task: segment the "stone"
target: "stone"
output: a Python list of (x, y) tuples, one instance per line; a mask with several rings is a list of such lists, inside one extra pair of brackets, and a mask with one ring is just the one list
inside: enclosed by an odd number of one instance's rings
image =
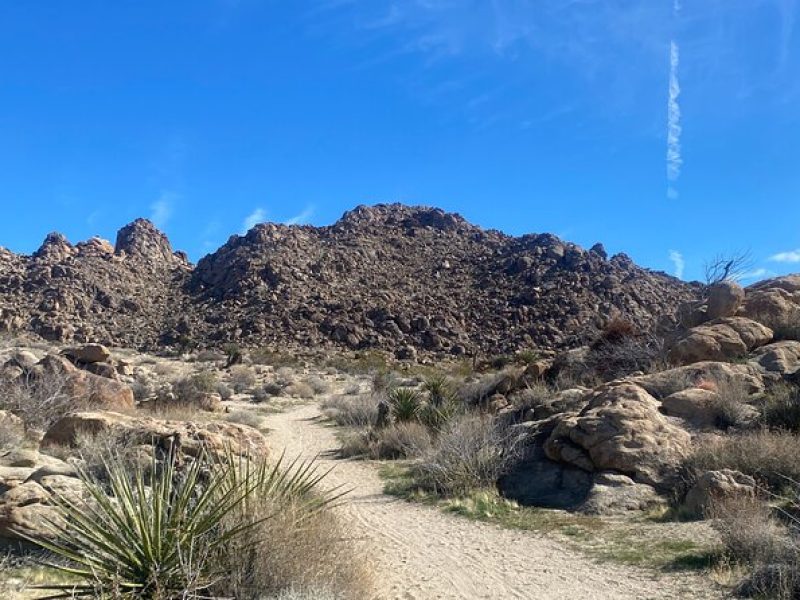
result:
[(78, 433), (84, 433), (92, 435), (105, 434), (119, 435), (132, 445), (148, 445), (155, 444), (161, 447), (169, 447), (177, 437), (180, 441), (181, 451), (190, 456), (196, 456), (204, 449), (213, 453), (224, 453), (229, 450), (236, 455), (265, 456), (269, 453), (266, 439), (258, 430), (248, 426), (229, 422), (217, 421), (201, 424), (188, 421), (161, 421), (149, 417), (133, 416), (118, 413), (94, 411), (72, 413), (56, 421), (46, 433), (42, 441), (43, 448), (53, 445), (70, 446), (74, 445)]
[(792, 375), (800, 371), (800, 341), (787, 340), (777, 342), (764, 346), (756, 351), (750, 362), (770, 373), (777, 373), (784, 377)]
[(715, 427), (717, 417), (714, 406), (718, 399), (718, 394), (710, 390), (699, 388), (688, 388), (668, 396), (662, 400), (662, 410), (666, 415), (684, 419), (697, 427)]
[(711, 322), (692, 328), (672, 342), (668, 355), (671, 362), (682, 365), (705, 361), (723, 361), (741, 357), (750, 351), (769, 342), (773, 334), (772, 330), (755, 321), (741, 317), (731, 317)]
[(83, 363), (88, 365), (90, 364), (107, 362), (111, 356), (110, 350), (101, 344), (85, 344), (85, 345), (66, 349), (62, 353), (73, 361)]
[(665, 499), (650, 485), (635, 482), (628, 476), (612, 471), (604, 471), (596, 474), (586, 500), (576, 510), (584, 514), (609, 516), (649, 510), (666, 504)]
[(601, 386), (592, 393), (586, 406), (576, 415), (555, 416), (556, 424), (544, 445), (545, 454), (552, 460), (569, 464), (590, 472), (612, 470), (630, 476), (636, 483), (644, 483), (659, 489), (667, 488), (674, 482), (681, 461), (689, 453), (691, 437), (687, 431), (669, 421), (659, 410), (661, 404), (641, 387), (624, 381)]
[(706, 512), (715, 500), (722, 498), (729, 498), (739, 496), (754, 496), (757, 488), (755, 479), (738, 471), (727, 469), (716, 471), (710, 471), (703, 473), (689, 490), (684, 500), (683, 506), (689, 513), (699, 517), (705, 516)]
[(709, 320), (714, 320), (735, 315), (745, 298), (745, 290), (737, 283), (733, 281), (722, 281), (710, 286), (707, 293), (707, 316)]

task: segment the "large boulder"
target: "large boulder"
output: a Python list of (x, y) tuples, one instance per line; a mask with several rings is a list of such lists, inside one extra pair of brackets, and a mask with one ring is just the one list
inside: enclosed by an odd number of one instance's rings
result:
[(784, 377), (792, 375), (800, 371), (800, 341), (786, 340), (770, 344), (757, 350), (751, 361), (751, 363), (756, 365), (768, 373), (775, 373)]
[(101, 344), (87, 344), (78, 347), (68, 348), (61, 353), (75, 362), (82, 363), (87, 365), (97, 363), (103, 363), (108, 361), (111, 356), (110, 350)]
[(576, 510), (582, 513), (593, 515), (608, 515), (623, 514), (636, 511), (642, 511), (667, 504), (665, 498), (659, 495), (653, 487), (649, 485), (635, 482), (628, 476), (611, 471), (606, 471), (595, 474), (592, 486), (585, 501)]
[(690, 514), (700, 517), (704, 516), (715, 500), (740, 496), (753, 496), (756, 492), (756, 482), (753, 477), (744, 474), (738, 471), (727, 469), (717, 471), (711, 471), (703, 473), (688, 492), (684, 501), (684, 507)]
[(267, 456), (268, 446), (265, 438), (257, 429), (244, 425), (227, 422), (196, 423), (185, 421), (163, 421), (147, 417), (133, 416), (112, 412), (79, 412), (62, 417), (47, 431), (42, 441), (43, 448), (53, 444), (65, 446), (74, 445), (79, 434), (120, 436), (129, 445), (155, 445), (166, 449), (177, 441), (182, 452), (189, 456), (196, 456), (204, 449), (213, 453), (222, 454), (229, 451), (237, 455), (248, 456)]
[(729, 317), (692, 328), (672, 342), (669, 353), (669, 359), (676, 364), (683, 365), (703, 361), (723, 361), (742, 357), (749, 351), (767, 343), (772, 339), (773, 333), (771, 329), (753, 320), (740, 317)]
[(697, 427), (714, 427), (717, 417), (714, 404), (718, 401), (718, 394), (711, 390), (696, 387), (685, 389), (670, 395), (662, 400), (662, 410), (666, 415), (683, 419)]
[(676, 475), (680, 462), (688, 452), (691, 438), (687, 431), (674, 424), (659, 411), (661, 404), (643, 388), (623, 380), (600, 387), (592, 394), (586, 407), (579, 414), (556, 417), (557, 423), (544, 445), (544, 450), (548, 458), (557, 462), (569, 464), (589, 472), (611, 470), (626, 474), (636, 482), (660, 488), (668, 487)]
[(735, 315), (742, 303), (745, 297), (745, 291), (738, 283), (731, 281), (722, 281), (709, 287), (707, 299), (707, 311), (706, 315), (708, 320), (713, 320)]

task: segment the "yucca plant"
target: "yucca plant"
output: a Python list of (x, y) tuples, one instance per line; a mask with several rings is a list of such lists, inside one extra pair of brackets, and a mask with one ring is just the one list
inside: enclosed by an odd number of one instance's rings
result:
[(426, 379), (423, 385), (423, 389), (428, 392), (429, 403), (436, 407), (440, 407), (445, 404), (455, 401), (456, 395), (448, 378), (443, 375), (434, 375)]
[(411, 388), (399, 387), (390, 391), (388, 398), (392, 416), (397, 422), (407, 422), (417, 420), (421, 406), (421, 394), (416, 390)]
[[(63, 561), (49, 566), (74, 579), (77, 583), (44, 585), (39, 588), (55, 592), (48, 598), (107, 597), (156, 600), (198, 597), (224, 575), (220, 561), (214, 560), (217, 551), (271, 516), (260, 513), (248, 513), (246, 506), (256, 494), (309, 495), (325, 474), (318, 474), (312, 461), (294, 462), (286, 469), (282, 468), (283, 457), (272, 467), (262, 461), (250, 463), (229, 453), (220, 459), (204, 454), (180, 466), (174, 453), (169, 451), (163, 461), (154, 459), (150, 468), (130, 467), (112, 459), (106, 461), (107, 482), (101, 484), (86, 473), (81, 473), (87, 494), (83, 500), (55, 497), (59, 518), (48, 523), (54, 540), (30, 539)], [(322, 504), (333, 501), (324, 496), (315, 501)]]

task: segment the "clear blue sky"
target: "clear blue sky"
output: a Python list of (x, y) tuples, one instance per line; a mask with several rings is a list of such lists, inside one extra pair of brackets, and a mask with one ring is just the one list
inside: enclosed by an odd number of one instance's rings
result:
[(329, 224), (358, 203), (399, 202), (435, 205), (458, 212), (478, 224), (512, 233), (551, 232), (585, 246), (601, 240), (610, 252), (624, 251), (645, 266), (700, 278), (703, 261), (716, 252), (750, 248), (759, 274), (800, 271), (800, 1), (796, 0), (338, 0), (302, 1), (235, 0), (28, 2), (5, 0), (0, 9), (0, 244), (19, 252), (33, 252), (48, 231), (60, 230), (74, 242), (95, 235), (112, 239), (118, 227), (141, 215), (152, 218), (195, 260), (253, 222), (265, 220)]

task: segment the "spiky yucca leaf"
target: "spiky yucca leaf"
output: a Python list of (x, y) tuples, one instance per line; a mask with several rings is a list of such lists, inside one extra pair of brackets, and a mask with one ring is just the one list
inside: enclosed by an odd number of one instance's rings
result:
[(416, 390), (411, 388), (399, 387), (392, 390), (389, 394), (388, 398), (392, 415), (396, 421), (401, 422), (413, 421), (417, 419), (421, 406), (421, 394)]
[[(223, 459), (212, 459), (205, 453), (178, 469), (176, 456), (170, 452), (164, 460), (158, 462), (154, 456), (150, 470), (135, 467), (131, 474), (128, 466), (112, 459), (105, 461), (109, 481), (104, 485), (81, 472), (87, 495), (83, 500), (56, 497), (59, 518), (49, 523), (55, 541), (30, 539), (66, 562), (52, 567), (77, 579), (74, 585), (44, 585), (39, 587), (56, 593), (47, 598), (102, 597), (112, 593), (114, 597), (161, 600), (196, 597), (222, 576), (213, 555), (225, 544), (271, 516), (250, 517), (245, 505), (257, 494), (307, 494), (310, 498), (325, 474), (317, 474), (313, 461), (293, 462), (288, 472), (279, 465), (269, 466), (264, 459), (250, 464), (228, 452)], [(225, 518), (235, 513), (239, 519)]]

